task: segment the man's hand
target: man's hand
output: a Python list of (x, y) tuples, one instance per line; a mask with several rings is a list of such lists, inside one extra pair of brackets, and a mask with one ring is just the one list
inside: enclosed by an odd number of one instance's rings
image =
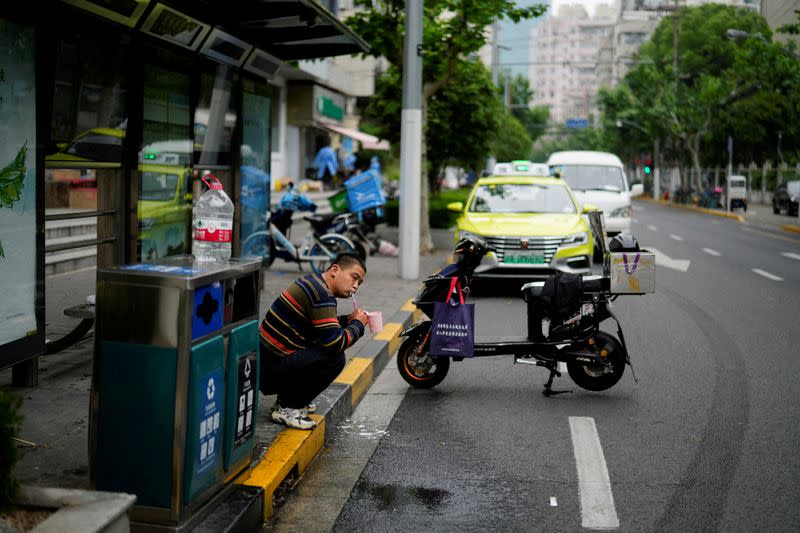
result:
[(354, 310), (348, 316), (348, 321), (359, 320), (365, 327), (368, 323), (368, 318), (366, 312), (365, 312), (359, 308)]

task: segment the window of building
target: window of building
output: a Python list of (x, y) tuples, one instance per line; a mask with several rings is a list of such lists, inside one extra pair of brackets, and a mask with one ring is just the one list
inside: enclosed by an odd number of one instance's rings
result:
[(144, 65), (144, 88), (142, 146), (139, 152), (138, 167), (139, 173), (137, 207), (138, 220), (137, 251), (141, 261), (148, 262), (171, 255), (190, 253), (191, 247), (189, 235), (191, 217), (192, 151), (192, 125), (190, 109), (190, 75), (157, 65)]
[(646, 34), (639, 32), (629, 32), (620, 34), (620, 43), (627, 45), (639, 45), (643, 43), (646, 38)]
[(234, 69), (228, 65), (217, 64), (213, 72), (205, 72), (201, 74), (199, 97), (194, 116), (194, 163), (204, 167), (231, 166), (231, 144), (237, 118), (231, 97), (233, 85)]
[(241, 257), (267, 257), (269, 249), (266, 231), (266, 214), (269, 209), (270, 175), (271, 100), (272, 92), (271, 88), (262, 84), (245, 81), (242, 103), (242, 137), (240, 174), (241, 178), (240, 198), (241, 212)]

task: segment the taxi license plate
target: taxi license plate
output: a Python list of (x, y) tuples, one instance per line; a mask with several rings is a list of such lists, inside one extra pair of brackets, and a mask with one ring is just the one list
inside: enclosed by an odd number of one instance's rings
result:
[(531, 252), (514, 252), (512, 253), (506, 253), (503, 262), (509, 264), (531, 264), (536, 265), (545, 264), (544, 255)]

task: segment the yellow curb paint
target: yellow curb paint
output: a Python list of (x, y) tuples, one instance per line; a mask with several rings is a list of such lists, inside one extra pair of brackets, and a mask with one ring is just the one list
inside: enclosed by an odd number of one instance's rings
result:
[(651, 203), (672, 207), (690, 210), (716, 216), (732, 219), (743, 223), (746, 219), (741, 215), (730, 213), (717, 211), (692, 205), (677, 204), (660, 200), (656, 200), (649, 198), (638, 197), (637, 200), (645, 201)]
[(346, 367), (334, 381), (351, 386), (351, 400), (352, 406), (355, 406), (366, 391), (372, 381), (373, 369), (373, 359), (354, 357), (348, 362)]
[(786, 224), (788, 225), (783, 225), (782, 228), (783, 230), (795, 233), (800, 233), (800, 226), (791, 224)]
[(410, 311), (412, 312), (416, 310), (416, 306), (413, 303), (413, 298), (409, 298), (408, 300), (401, 308), (402, 311)]
[(383, 330), (377, 334), (373, 338), (377, 340), (388, 341), (389, 347), (388, 346), (389, 353), (393, 353), (398, 347), (400, 340), (399, 334), (402, 330), (402, 324), (390, 322), (384, 326)]
[(309, 415), (317, 422), (317, 426), (312, 430), (285, 429), (278, 435), (261, 460), (251, 471), (249, 477), (243, 480), (242, 484), (250, 486), (256, 486), (264, 489), (263, 516), (265, 523), (272, 515), (272, 503), (274, 492), (296, 465), (299, 475), (303, 472), (323, 446), (325, 433), (325, 418), (317, 415)]

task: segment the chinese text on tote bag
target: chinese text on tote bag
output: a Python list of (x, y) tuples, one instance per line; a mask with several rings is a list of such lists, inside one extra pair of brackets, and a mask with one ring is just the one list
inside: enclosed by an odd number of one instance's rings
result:
[[(431, 355), (440, 356), (472, 357), (474, 349), (474, 304), (465, 304), (460, 284), (457, 277), (452, 277), (450, 287), (445, 302), (435, 302), (431, 334), (430, 351)], [(458, 290), (459, 301), (453, 301), (452, 296), (454, 288)]]

